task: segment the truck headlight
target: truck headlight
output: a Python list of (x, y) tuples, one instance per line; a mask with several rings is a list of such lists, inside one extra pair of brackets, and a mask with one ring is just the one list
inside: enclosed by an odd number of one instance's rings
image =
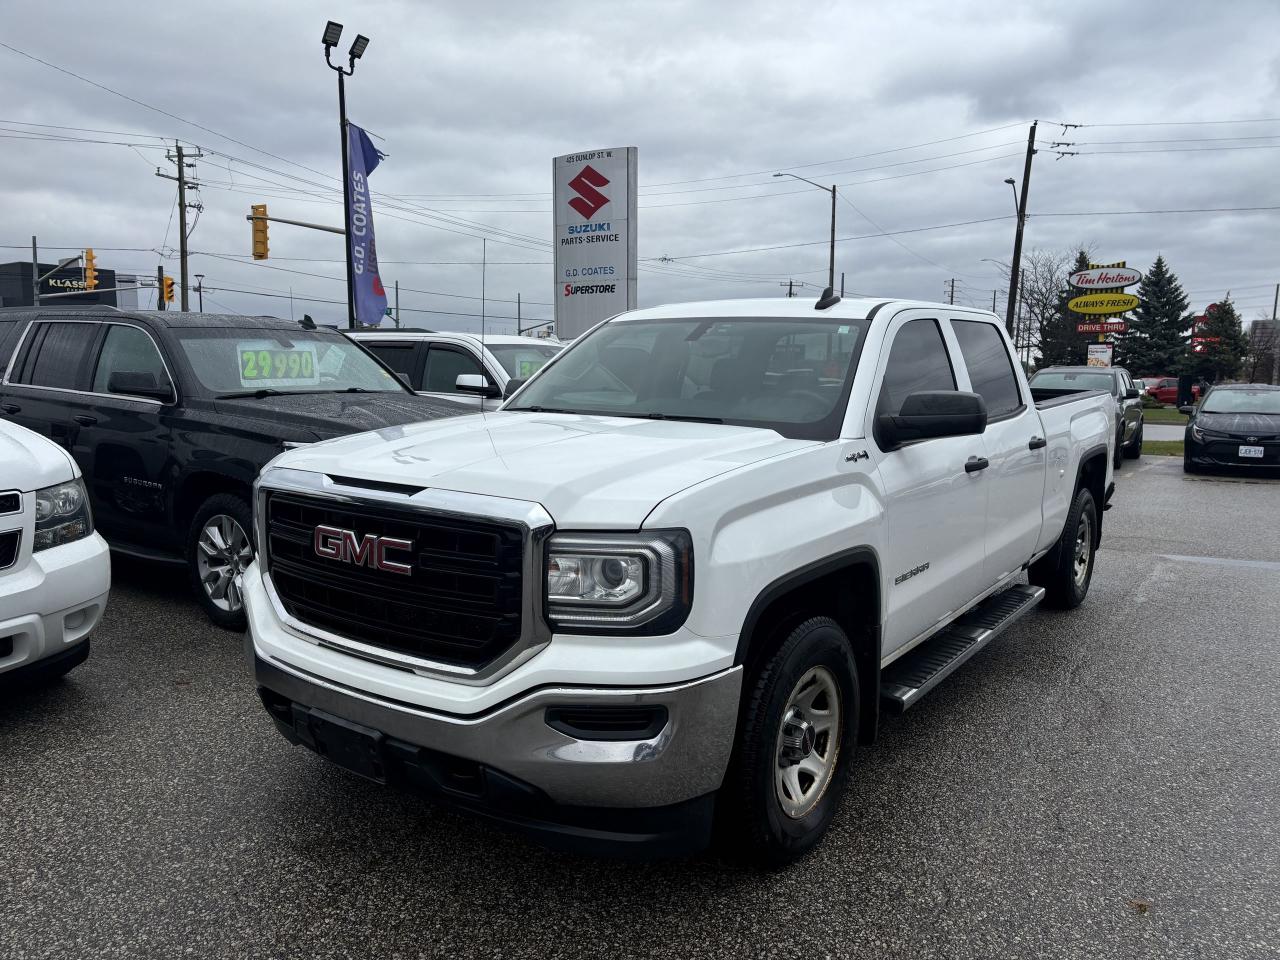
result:
[(86, 492), (82, 480), (78, 478), (73, 480), (41, 489), (36, 491), (36, 519), (33, 546), (33, 552), (39, 551), (87, 537), (94, 531)]
[(549, 541), (546, 558), (546, 599), (548, 616), (557, 631), (571, 633), (592, 633), (605, 632), (655, 634), (671, 632), (685, 622), (691, 605), (693, 580), (692, 543), (687, 530), (614, 533), (555, 534)]

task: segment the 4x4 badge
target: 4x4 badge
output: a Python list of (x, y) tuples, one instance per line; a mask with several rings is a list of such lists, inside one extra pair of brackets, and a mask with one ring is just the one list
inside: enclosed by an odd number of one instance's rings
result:
[(867, 450), (864, 449), (847, 454), (845, 457), (845, 462), (856, 462), (863, 459), (869, 459), (869, 454)]

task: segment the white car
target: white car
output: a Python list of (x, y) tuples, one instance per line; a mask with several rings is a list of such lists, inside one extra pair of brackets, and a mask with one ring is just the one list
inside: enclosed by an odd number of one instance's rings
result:
[(75, 461), (55, 443), (15, 424), (0, 419), (0, 683), (18, 676), (48, 678), (62, 675), (84, 661), (89, 654), (89, 636), (105, 610), (110, 588), (110, 564), (106, 542), (95, 532), (85, 488)]
[(485, 411), (497, 409), (504, 397), (530, 377), (564, 348), (560, 341), (522, 336), (498, 335), (479, 336), (472, 334), (399, 329), (353, 331), (347, 334), (362, 344), (402, 377), (418, 393), (464, 403)]
[(1037, 398), (996, 315), (947, 304), (825, 297), (817, 303), (796, 298), (680, 304), (627, 312), (594, 327), (511, 396), (497, 412), (371, 432), (284, 452), (262, 471), (255, 492), (258, 558), (241, 576), (261, 702), (286, 738), (379, 782), (409, 783), (560, 844), (671, 853), (705, 844), (715, 819), (738, 853), (772, 864), (798, 858), (824, 834), (862, 743), (873, 741), (879, 716), (910, 708), (993, 638), (1041, 602), (1069, 610), (1086, 599), (1111, 490), (1115, 400), (1103, 391)]

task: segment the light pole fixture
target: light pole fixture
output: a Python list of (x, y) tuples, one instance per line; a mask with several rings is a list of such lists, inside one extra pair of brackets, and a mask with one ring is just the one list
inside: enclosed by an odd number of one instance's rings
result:
[(195, 274), (195, 278), (197, 282), (196, 287), (196, 291), (198, 295), (198, 308), (200, 312), (203, 312), (203, 274)]
[(1011, 186), (1013, 193), (1015, 212), (1016, 213), (1019, 207), (1018, 194), (1015, 179), (1011, 178), (1005, 178), (1004, 182)]
[(834, 184), (829, 187), (824, 186), (806, 178), (791, 173), (781, 172), (775, 172), (773, 177), (789, 177), (811, 185), (825, 192), (829, 192), (831, 196), (831, 208), (828, 287), (829, 291), (834, 292), (835, 258), (836, 212), (837, 188)]
[(345, 77), (353, 75), (356, 60), (362, 57), (369, 43), (369, 38), (358, 34), (348, 53), (348, 66), (334, 65), (331, 55), (342, 34), (343, 26), (335, 21), (328, 21), (322, 38), (327, 65), (338, 74), (338, 88), (341, 156), (342, 160), (344, 216), (343, 232), (345, 241), (347, 289), (348, 327), (354, 329), (356, 325), (354, 270), (351, 245), (350, 225), (351, 213), (351, 191), (348, 128), (345, 101)]

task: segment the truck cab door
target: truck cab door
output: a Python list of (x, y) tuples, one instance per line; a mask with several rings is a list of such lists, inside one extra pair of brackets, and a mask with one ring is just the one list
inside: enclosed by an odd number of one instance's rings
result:
[(981, 591), (988, 489), (984, 469), (974, 467), (988, 456), (982, 435), (942, 437), (908, 443), (896, 449), (886, 449), (875, 437), (875, 419), (882, 413), (897, 413), (907, 395), (918, 391), (959, 389), (953, 360), (938, 318), (920, 311), (910, 311), (893, 318), (881, 354), (865, 429), (877, 448), (877, 470), (881, 483), (887, 521), (882, 565), (885, 582), (883, 655), (890, 656), (960, 608)]
[(1003, 328), (997, 323), (975, 318), (952, 318), (950, 325), (962, 362), (962, 371), (970, 389), (983, 397), (988, 409), (988, 422), (984, 437), (990, 466), (985, 473), (988, 496), (982, 590), (1018, 570), (1033, 555), (1043, 526), (1047, 445), (1039, 415), (1015, 370), (1014, 361)]
[(173, 380), (158, 347), (148, 331), (134, 324), (109, 322), (97, 355), (89, 387), (95, 399), (94, 421), (81, 427), (73, 451), (84, 473), (101, 532), (110, 542), (171, 551), (180, 535), (168, 521), (167, 505), (170, 495), (170, 414), (177, 400)]

